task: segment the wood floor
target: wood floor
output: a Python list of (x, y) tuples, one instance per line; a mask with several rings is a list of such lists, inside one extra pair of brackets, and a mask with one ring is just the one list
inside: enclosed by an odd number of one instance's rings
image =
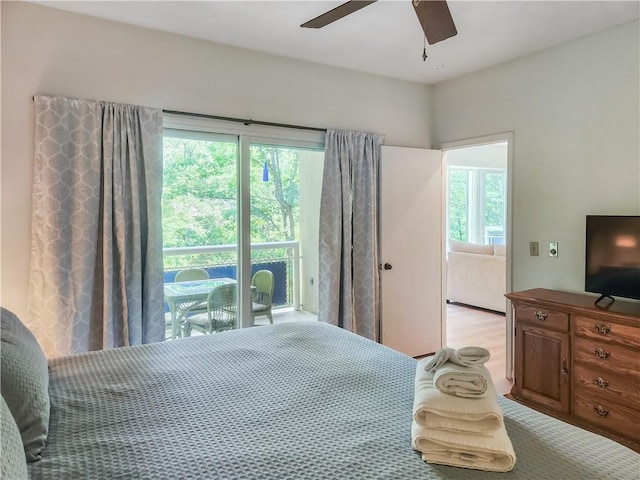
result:
[(453, 348), (460, 348), (466, 346), (480, 346), (488, 349), (491, 353), (491, 359), (485, 365), (491, 374), (498, 394), (502, 395), (509, 392), (512, 386), (512, 382), (506, 378), (506, 332), (505, 315), (497, 313), (456, 304), (447, 304), (447, 326), (446, 345)]

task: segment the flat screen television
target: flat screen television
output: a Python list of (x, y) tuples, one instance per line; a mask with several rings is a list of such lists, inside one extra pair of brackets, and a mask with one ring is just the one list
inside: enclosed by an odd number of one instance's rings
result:
[(640, 216), (586, 215), (586, 250), (585, 273), (585, 291), (601, 295), (595, 302), (597, 304), (606, 297), (613, 301), (615, 296), (634, 299), (640, 299)]

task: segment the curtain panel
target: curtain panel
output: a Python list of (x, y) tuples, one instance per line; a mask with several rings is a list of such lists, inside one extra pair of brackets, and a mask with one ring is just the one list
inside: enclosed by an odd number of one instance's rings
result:
[(336, 130), (327, 130), (325, 144), (325, 157), (320, 210), (319, 269), (319, 320), (344, 328), (375, 341), (379, 341), (379, 281), (378, 258), (378, 176), (383, 135)]
[(162, 177), (162, 111), (157, 109), (95, 101), (35, 95), (35, 148), (32, 217), (31, 271), (29, 287), (29, 323), (48, 357), (107, 348), (154, 342), (164, 340), (163, 279), (161, 212)]

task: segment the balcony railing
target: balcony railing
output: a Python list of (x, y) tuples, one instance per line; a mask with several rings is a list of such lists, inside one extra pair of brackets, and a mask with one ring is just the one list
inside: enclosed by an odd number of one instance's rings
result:
[[(296, 310), (300, 310), (300, 253), (299, 242), (295, 241), (257, 243), (251, 245), (252, 255), (252, 272), (262, 269), (271, 270), (274, 274), (274, 308), (285, 307), (292, 307)], [(178, 271), (185, 268), (203, 268), (209, 272), (211, 277), (224, 277), (237, 278), (237, 245), (216, 245), (208, 246), (165, 248), (163, 251), (165, 259), (165, 282), (171, 282)]]

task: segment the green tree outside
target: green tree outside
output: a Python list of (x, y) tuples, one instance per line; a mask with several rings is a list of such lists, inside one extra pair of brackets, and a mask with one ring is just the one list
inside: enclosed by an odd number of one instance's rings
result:
[(504, 239), (505, 213), (506, 177), (506, 172), (488, 172), (484, 173), (485, 203), (484, 213), (485, 215), (484, 222), (485, 226), (497, 227), (502, 227), (503, 240)]
[(504, 236), (505, 212), (506, 173), (502, 171), (473, 170), (466, 168), (450, 168), (448, 171), (449, 191), (448, 205), (449, 237), (462, 242), (469, 241), (469, 197), (471, 190), (479, 187), (483, 189), (484, 205), (484, 218), (478, 219), (479, 227), (501, 227)]
[[(162, 203), (163, 215), (163, 238), (164, 248), (213, 245), (235, 245), (237, 241), (237, 169), (238, 147), (236, 142), (227, 142), (164, 137), (164, 174)], [(298, 150), (264, 145), (252, 145), (250, 149), (251, 203), (251, 242), (256, 243), (296, 240), (299, 233), (299, 207)], [(236, 263), (236, 252), (165, 257), (165, 269), (180, 268), (190, 265), (232, 265)], [(274, 250), (255, 250), (252, 261), (274, 257)], [(263, 172), (265, 163), (268, 171), (268, 180), (263, 182)], [(288, 253), (282, 250), (282, 258)]]
[(448, 177), (449, 183), (449, 237), (456, 240), (466, 242), (468, 238), (468, 211), (469, 179), (468, 170), (456, 169), (450, 169)]

